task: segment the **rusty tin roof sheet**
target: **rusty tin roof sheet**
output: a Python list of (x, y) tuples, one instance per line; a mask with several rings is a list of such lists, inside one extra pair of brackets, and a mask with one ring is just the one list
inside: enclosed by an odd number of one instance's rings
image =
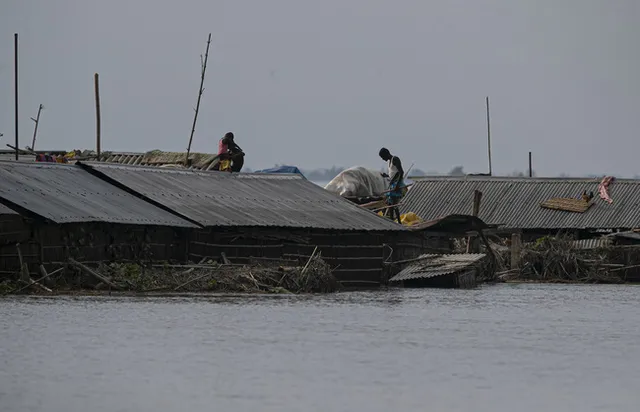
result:
[[(640, 180), (617, 179), (609, 187), (609, 192), (614, 204), (609, 204), (599, 198), (597, 190), (601, 179), (581, 178), (520, 178), (473, 176), (456, 177), (446, 176), (414, 178), (415, 184), (409, 191), (401, 208), (402, 213), (412, 211), (425, 220), (433, 219), (452, 214), (468, 214), (472, 212), (473, 193), (476, 189), (483, 193), (480, 208), (479, 217), (489, 225), (498, 225), (509, 228), (534, 229), (589, 229), (632, 228), (640, 226)], [(595, 192), (594, 204), (586, 213), (576, 213), (540, 208), (540, 203), (551, 198), (560, 197), (578, 198), (584, 190)]]
[(166, 169), (152, 167), (126, 166), (93, 162), (83, 162), (82, 164), (100, 175), (107, 177), (157, 203), (204, 226), (284, 227), (374, 231), (397, 231), (406, 230), (403, 226), (381, 217), (329, 192), (298, 175), (278, 174), (255, 174)]
[(128, 193), (89, 173), (78, 166), (66, 164), (26, 162), (0, 162), (0, 197), (4, 201), (23, 209), (33, 214), (57, 223), (88, 222), (103, 222), (127, 224), (185, 227), (197, 227), (197, 225), (154, 206)]
[(430, 278), (454, 273), (469, 269), (480, 262), (487, 255), (483, 254), (447, 254), (443, 255), (435, 254), (424, 254), (419, 257), (420, 260), (409, 264), (401, 271), (390, 279), (390, 282), (396, 282), (406, 280), (424, 278)]

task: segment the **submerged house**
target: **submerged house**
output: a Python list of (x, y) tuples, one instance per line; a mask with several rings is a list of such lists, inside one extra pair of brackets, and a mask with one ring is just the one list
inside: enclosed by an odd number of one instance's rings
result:
[[(598, 190), (601, 179), (581, 178), (537, 178), (470, 176), (414, 177), (415, 183), (408, 193), (401, 208), (402, 213), (412, 211), (425, 220), (434, 219), (453, 214), (471, 214), (475, 190), (479, 190), (482, 194), (478, 217), (489, 225), (493, 225), (505, 233), (521, 232), (527, 238), (562, 232), (570, 233), (579, 238), (592, 237), (600, 232), (623, 231), (640, 227), (640, 180), (624, 179), (615, 179), (607, 189), (613, 202), (609, 203), (599, 197)], [(573, 212), (543, 208), (541, 204), (557, 198), (579, 199), (584, 191), (594, 193), (594, 197), (585, 206), (583, 212)]]
[(408, 232), (402, 226), (360, 208), (348, 201), (326, 191), (297, 174), (239, 174), (124, 166), (94, 162), (81, 164), (87, 171), (143, 199), (153, 205), (168, 211), (198, 225), (199, 229), (191, 231), (186, 252), (190, 261), (197, 261), (205, 257), (219, 256), (223, 252), (233, 261), (241, 263), (256, 259), (269, 260), (291, 259), (306, 261), (317, 247), (326, 261), (335, 268), (334, 274), (343, 284), (352, 286), (379, 285), (382, 281), (383, 259), (385, 255), (385, 246), (396, 234)]
[(173, 261), (198, 261), (205, 257), (216, 259), (223, 253), (234, 263), (288, 259), (305, 262), (316, 249), (335, 270), (336, 277), (346, 286), (378, 286), (383, 280), (383, 261), (393, 253), (393, 242), (409, 234), (405, 228), (326, 191), (298, 175), (278, 174), (240, 174), (109, 164), (100, 162), (71, 164), (0, 162), (0, 195), (2, 230), (0, 257), (4, 273), (16, 273), (20, 268), (17, 247), (32, 273), (41, 264), (58, 267), (72, 257), (85, 262), (120, 260)]
[(0, 162), (0, 202), (5, 213), (1, 216), (0, 237), (0, 270), (6, 275), (20, 270), (20, 260), (27, 264), (30, 273), (37, 274), (40, 263), (48, 269), (55, 269), (72, 257), (88, 262), (115, 260), (182, 260), (187, 229), (194, 229), (197, 225), (156, 207), (88, 173), (79, 166), (68, 164), (40, 163)]

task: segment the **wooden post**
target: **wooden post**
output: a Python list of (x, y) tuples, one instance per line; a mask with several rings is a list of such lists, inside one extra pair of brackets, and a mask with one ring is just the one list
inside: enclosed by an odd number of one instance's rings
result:
[(521, 235), (518, 233), (513, 233), (511, 240), (511, 269), (519, 269), (520, 265), (521, 245)]
[(101, 117), (100, 108), (99, 85), (99, 74), (95, 72), (94, 77), (95, 94), (96, 114), (96, 144), (97, 160), (100, 161), (101, 147)]
[(529, 176), (531, 179), (532, 175), (532, 152), (529, 152)]
[(473, 205), (472, 214), (474, 217), (478, 217), (479, 213), (482, 194), (483, 193), (478, 190), (474, 190), (474, 194)]
[(30, 283), (31, 281), (29, 274), (28, 265), (23, 260), (22, 252), (21, 251), (20, 244), (18, 243), (17, 242), (16, 246), (20, 267), (20, 278), (23, 282)]
[[(474, 194), (472, 212), (472, 216), (478, 217), (480, 209), (482, 194), (479, 190), (474, 190)], [(476, 248), (472, 248), (472, 245), (475, 239), (471, 236), (468, 236), (466, 253), (470, 253)]]
[(39, 107), (36, 118), (31, 118), (35, 123), (33, 136), (31, 148), (32, 151), (35, 151), (35, 146), (37, 133), (39, 122), (41, 112), (44, 107), (41, 103)]
[(208, 58), (209, 49), (211, 40), (211, 33), (209, 33), (206, 50), (205, 54), (204, 61), (201, 61), (201, 81), (200, 86), (194, 118), (191, 132), (186, 154), (185, 163), (184, 161), (186, 167), (189, 163), (189, 156), (196, 125), (198, 113), (202, 95), (204, 91), (203, 85), (204, 81)]
[(18, 85), (18, 33), (14, 33), (14, 61), (15, 83), (15, 161), (19, 160), (19, 120)]
[(492, 170), (491, 149), (491, 141), (490, 120), (489, 98), (487, 95), (486, 100), (486, 106), (487, 124), (487, 128), (488, 148), (488, 152), (489, 172), (489, 176), (492, 176)]

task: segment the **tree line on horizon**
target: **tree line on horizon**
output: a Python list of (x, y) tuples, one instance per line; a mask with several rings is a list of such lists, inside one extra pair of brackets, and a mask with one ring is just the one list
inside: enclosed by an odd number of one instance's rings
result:
[[(337, 175), (348, 168), (340, 167), (334, 165), (330, 168), (324, 169), (301, 169), (302, 172), (307, 179), (314, 181), (328, 182), (337, 176)], [(456, 165), (446, 175), (436, 171), (426, 171), (416, 168), (411, 169), (409, 176), (436, 176), (440, 175), (459, 176), (464, 176), (468, 174), (462, 165)], [(564, 178), (575, 177), (597, 178), (601, 178), (603, 174), (589, 174), (581, 176), (571, 176), (565, 173), (562, 173), (556, 177)], [(528, 177), (528, 171), (515, 171), (503, 176), (511, 177)], [(242, 172), (252, 172), (253, 170), (249, 168), (245, 168)], [(633, 179), (640, 179), (640, 175), (635, 175)], [(532, 171), (533, 177), (537, 176), (535, 170)], [(276, 165), (273, 167), (278, 167), (282, 165)], [(384, 171), (383, 167), (380, 171)]]

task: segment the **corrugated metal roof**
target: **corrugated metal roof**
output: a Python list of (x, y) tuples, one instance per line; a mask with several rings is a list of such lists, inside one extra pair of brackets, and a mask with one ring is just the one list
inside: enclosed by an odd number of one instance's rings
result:
[[(0, 149), (0, 160), (5, 161), (15, 161), (15, 150), (10, 150)], [(36, 158), (35, 154), (29, 154), (24, 150), (21, 149), (18, 161), (25, 162), (35, 162)], [(67, 151), (55, 150), (36, 150), (35, 153), (42, 154), (65, 154)]]
[(146, 197), (204, 226), (262, 226), (376, 231), (391, 231), (406, 230), (400, 225), (381, 217), (321, 188), (298, 175), (276, 174), (252, 174), (163, 169), (150, 167), (113, 165), (95, 162), (81, 163)]
[[(152, 166), (156, 166), (160, 167), (168, 165), (175, 165), (183, 162), (186, 156), (186, 152), (164, 152), (156, 150), (144, 153), (126, 152), (106, 152), (101, 154), (99, 162), (127, 165)], [(191, 152), (189, 158), (192, 162), (189, 169), (200, 170), (210, 170), (216, 164), (217, 154), (197, 153)]]
[[(611, 228), (631, 228), (640, 226), (640, 180), (617, 179), (608, 188), (614, 204), (609, 204), (600, 199), (597, 192), (600, 179), (530, 178), (517, 178), (476, 176), (450, 177), (416, 177), (414, 185), (409, 191), (401, 208), (402, 213), (412, 211), (425, 220), (433, 219), (452, 214), (468, 214), (472, 212), (473, 193), (476, 189), (483, 193), (479, 217), (489, 225), (498, 225), (511, 228), (534, 229), (588, 229)], [(553, 197), (578, 197), (585, 191), (595, 193), (594, 205), (586, 213), (575, 213), (541, 208), (540, 203)]]
[[(133, 165), (154, 166), (161, 167), (169, 165), (175, 165), (184, 161), (186, 153), (174, 152), (164, 152), (157, 150), (146, 152), (102, 152), (100, 158), (95, 160), (101, 162), (128, 165)], [(210, 170), (216, 164), (217, 154), (197, 153), (191, 152), (189, 158), (192, 163), (189, 169), (202, 170)], [(0, 150), (0, 160), (6, 160), (11, 161), (15, 160), (15, 151), (11, 150)], [(23, 150), (19, 155), (19, 161), (25, 162), (35, 162), (35, 155), (26, 153)], [(69, 151), (59, 150), (37, 150), (36, 153), (65, 154)], [(95, 152), (86, 150), (81, 153), (86, 158), (92, 156), (97, 157)]]
[(456, 234), (465, 233), (476, 230), (481, 230), (489, 227), (479, 218), (469, 215), (449, 215), (428, 221), (421, 222), (408, 227), (409, 230), (414, 231), (441, 231)]
[(603, 248), (610, 246), (612, 243), (611, 237), (607, 237), (603, 236), (598, 238), (586, 239), (577, 240), (573, 241), (573, 245), (575, 249), (589, 250)]
[[(0, 215), (5, 215), (18, 214), (18, 213), (6, 206), (2, 204), (0, 204)], [(0, 186), (1, 188), (1, 183)]]
[(198, 227), (193, 224), (130, 194), (89, 173), (78, 166), (66, 164), (44, 163), (24, 163), (14, 162), (0, 162), (0, 197), (28, 211), (57, 223), (84, 222), (101, 222), (184, 227)]
[(640, 241), (640, 233), (635, 232), (631, 231), (626, 231), (628, 232), (624, 232), (614, 233), (610, 236), (614, 237), (623, 238)]
[[(14, 161), (15, 163), (15, 153), (1, 153), (0, 151), (0, 161)], [(35, 155), (30, 155), (20, 154), (19, 157), (18, 161), (21, 162), (35, 162)]]
[(434, 254), (425, 254), (418, 257), (420, 260), (407, 265), (403, 270), (391, 278), (389, 282), (395, 282), (413, 279), (426, 278), (430, 278), (443, 275), (452, 274), (469, 268), (481, 261), (487, 255), (483, 254), (448, 254), (444, 255)]

